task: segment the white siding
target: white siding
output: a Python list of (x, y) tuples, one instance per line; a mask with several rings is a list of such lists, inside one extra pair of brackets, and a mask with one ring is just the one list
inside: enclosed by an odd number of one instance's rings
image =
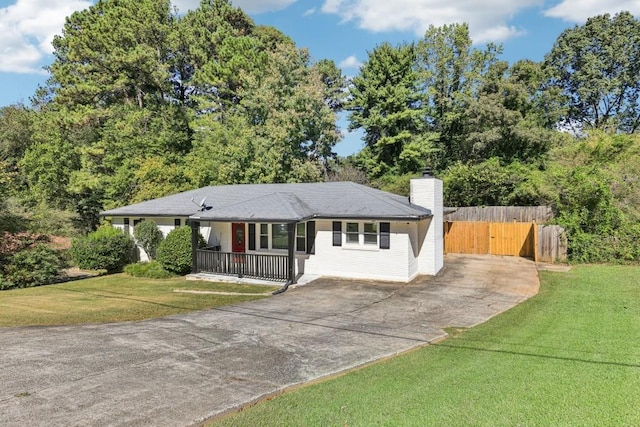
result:
[(343, 237), (343, 246), (333, 246), (332, 221), (316, 221), (315, 254), (304, 260), (304, 273), (311, 274), (377, 280), (406, 281), (410, 279), (408, 259), (411, 246), (408, 231), (411, 227), (405, 223), (392, 222), (390, 229), (390, 249), (381, 249), (377, 246), (359, 245), (352, 245), (344, 243), (345, 222), (358, 222), (357, 220), (344, 221), (342, 229)]

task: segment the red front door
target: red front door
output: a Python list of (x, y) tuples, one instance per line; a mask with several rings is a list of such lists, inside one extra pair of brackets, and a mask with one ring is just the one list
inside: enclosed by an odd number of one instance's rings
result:
[(244, 253), (246, 248), (245, 245), (245, 223), (232, 223), (232, 252), (237, 253)]

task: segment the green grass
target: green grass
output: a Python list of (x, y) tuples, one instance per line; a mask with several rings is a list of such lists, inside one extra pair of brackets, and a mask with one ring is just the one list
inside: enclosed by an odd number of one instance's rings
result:
[(539, 295), (478, 327), (454, 333), (449, 339), (378, 364), (349, 373), (341, 377), (286, 393), (213, 423), (224, 426), (275, 426), (372, 426), (376, 425), (499, 426), (625, 426), (640, 425), (640, 268), (620, 266), (580, 266), (567, 273), (541, 272), (542, 285)]
[(25, 289), (19, 289), (0, 292), (0, 326), (23, 326), (118, 322), (140, 320), (199, 310), (262, 298), (261, 296), (246, 296), (179, 293), (173, 291), (177, 289), (248, 293), (260, 293), (272, 291), (278, 287), (197, 281), (188, 281), (183, 278), (159, 279), (134, 278), (124, 274), (117, 274), (59, 284)]

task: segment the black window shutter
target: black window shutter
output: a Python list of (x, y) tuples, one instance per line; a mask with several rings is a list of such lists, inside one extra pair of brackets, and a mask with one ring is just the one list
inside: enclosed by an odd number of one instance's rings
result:
[(390, 247), (390, 223), (388, 222), (381, 222), (380, 225), (380, 249), (389, 249)]
[(307, 243), (306, 252), (308, 254), (315, 254), (315, 221), (308, 221), (306, 225), (306, 245)]
[(248, 224), (249, 245), (249, 250), (256, 250), (256, 224), (252, 223)]
[(341, 246), (342, 240), (341, 225), (343, 224), (339, 221), (334, 221), (333, 224), (333, 246)]

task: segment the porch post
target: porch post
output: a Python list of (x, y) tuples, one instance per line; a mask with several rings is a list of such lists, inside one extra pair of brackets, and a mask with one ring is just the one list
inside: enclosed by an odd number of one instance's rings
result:
[(189, 221), (191, 229), (191, 237), (192, 259), (192, 274), (198, 273), (197, 259), (197, 255), (196, 251), (198, 248), (198, 238), (200, 223), (199, 221)]
[(296, 223), (287, 223), (288, 239), (288, 255), (289, 267), (288, 278), (291, 283), (295, 283), (295, 243)]

